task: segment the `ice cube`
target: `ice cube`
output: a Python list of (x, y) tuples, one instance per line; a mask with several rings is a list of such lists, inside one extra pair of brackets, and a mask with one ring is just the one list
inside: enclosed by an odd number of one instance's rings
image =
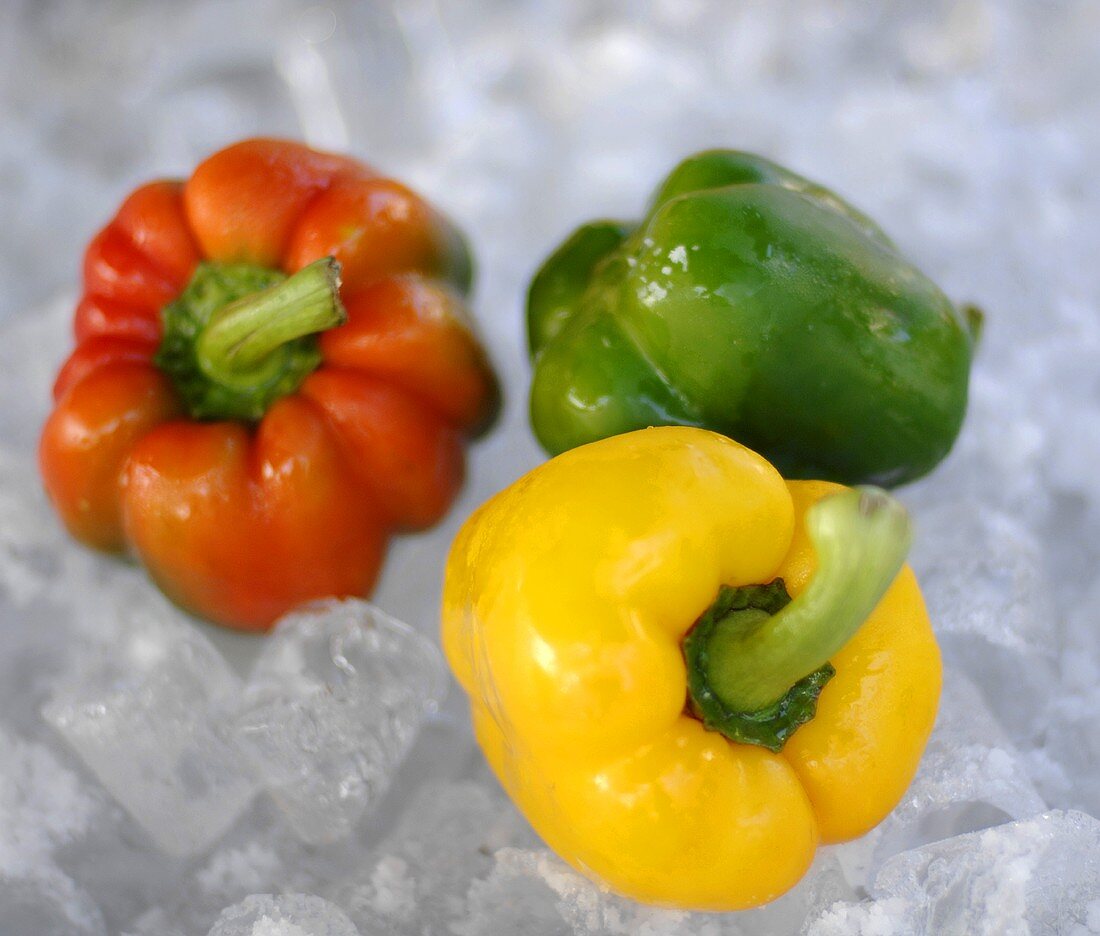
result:
[(739, 913), (731, 917), (731, 934), (797, 932), (807, 918), (819, 908), (839, 901), (854, 899), (855, 892), (846, 876), (836, 848), (820, 848), (812, 865), (803, 878), (791, 891), (764, 907)]
[(917, 533), (911, 558), (946, 660), (961, 669), (976, 683), (1014, 742), (1025, 743), (1043, 727), (1045, 705), (1055, 681), (1055, 656), (1061, 630), (1050, 599), (1051, 590), (1043, 572), (1042, 549), (1034, 535), (1013, 517), (975, 504), (947, 502), (917, 515)]
[(1071, 614), (1067, 623), (1067, 637), (1061, 654), (1058, 686), (1053, 687), (1045, 727), (1034, 749), (1027, 753), (1038, 784), (1052, 802), (1100, 815), (1100, 664), (1100, 582), (1096, 582)]
[(176, 926), (166, 913), (159, 907), (148, 911), (130, 925), (121, 936), (189, 936), (184, 930)]
[[(46, 867), (78, 882), (82, 901), (100, 906), (107, 929), (114, 934), (152, 902), (164, 898), (185, 868), (159, 851), (95, 780), (80, 768), (67, 750), (60, 751), (37, 740), (26, 739), (0, 726), (0, 873), (19, 879), (34, 875), (36, 869)], [(39, 723), (39, 731), (45, 735), (47, 727)], [(11, 931), (0, 928), (5, 936)]]
[(23, 739), (0, 725), (0, 870), (21, 867), (51, 858), (57, 847), (84, 834), (97, 814), (97, 803), (74, 772), (66, 768), (45, 745)]
[[(552, 887), (551, 879), (560, 880), (559, 875), (572, 875), (571, 871), (552, 855), (544, 850), (505, 848), (494, 853), (494, 864), (489, 876), (471, 883), (465, 917), (451, 926), (456, 936), (493, 936), (500, 933), (530, 932), (533, 936), (561, 936), (575, 931), (563, 915), (558, 892)], [(592, 887), (586, 881), (583, 886)]]
[(257, 784), (226, 731), (227, 712), (239, 699), (241, 686), (222, 658), (194, 624), (160, 598), (151, 585), (143, 582), (116, 597), (120, 617), (109, 643), (86, 655), (68, 677), (63, 679), (42, 711), (45, 718), (72, 746), (104, 786), (165, 851), (179, 856), (203, 850), (223, 833), (253, 797)]
[(901, 898), (885, 898), (878, 901), (864, 900), (859, 902), (837, 901), (822, 908), (806, 921), (801, 932), (803, 936), (930, 936), (926, 931), (918, 929), (913, 906)]
[(538, 843), (533, 833), (494, 781), (445, 783), (432, 781), (421, 788), (406, 804), (401, 820), (378, 849), (375, 859), (327, 892), (329, 897), (346, 909), (365, 934), (378, 932), (408, 934), (446, 932), (452, 921), (465, 916), (467, 894), (474, 880), (491, 872), (494, 851), (510, 845), (530, 847)]
[(152, 896), (126, 920), (133, 936), (159, 936), (163, 933), (199, 934), (207, 932), (224, 908), (240, 901), (252, 894), (278, 892), (311, 892), (331, 877), (334, 869), (353, 862), (360, 856), (338, 850), (334, 855), (328, 848), (320, 854), (302, 844), (286, 825), (282, 814), (268, 797), (258, 797), (229, 831), (202, 860), (179, 869), (173, 886), (168, 892)]
[[(176, 929), (185, 934), (206, 933), (222, 909), (251, 894), (279, 892), (315, 893), (344, 906), (336, 890), (354, 890), (360, 884), (373, 900), (377, 895), (386, 917), (378, 927), (367, 926), (357, 917), (352, 917), (364, 933), (393, 932), (392, 918), (402, 910), (401, 868), (410, 865), (384, 852), (399, 817), (407, 811), (426, 776), (469, 770), (473, 743), (466, 725), (447, 728), (434, 720), (424, 728), (417, 743), (419, 761), (406, 760), (393, 787), (380, 804), (349, 837), (319, 847), (303, 843), (271, 796), (259, 796), (204, 859), (178, 871), (174, 886), (160, 896), (152, 895), (144, 906), (158, 905), (159, 914), (130, 923), (141, 913), (138, 908), (120, 919), (141, 936), (161, 936), (158, 927)], [(498, 794), (498, 808), (520, 821), (502, 794)], [(444, 898), (429, 891), (413, 900), (430, 903)], [(447, 856), (447, 842), (434, 844), (437, 851)], [(490, 832), (493, 845), (507, 840)], [(408, 907), (415, 919), (415, 905)]]
[(451, 926), (457, 936), (493, 936), (498, 933), (525, 931), (529, 922), (532, 932), (549, 936), (566, 933), (581, 936), (673, 936), (678, 933), (697, 933), (702, 922), (706, 936), (719, 936), (722, 919), (716, 916), (702, 917), (686, 912), (645, 906), (612, 894), (576, 872), (549, 851), (506, 848), (495, 852), (493, 869), (485, 879), (473, 882), (469, 892), (468, 918)]
[(494, 854), (494, 867), (486, 877), (473, 882), (468, 893), (467, 916), (450, 927), (459, 936), (495, 936), (500, 933), (519, 932), (551, 935), (564, 933), (587, 936), (732, 936), (756, 933), (796, 933), (810, 909), (854, 897), (833, 854), (825, 849), (803, 879), (791, 891), (764, 907), (736, 913), (706, 914), (648, 906), (614, 894), (580, 874), (545, 849), (502, 848)]
[(10, 936), (107, 936), (107, 929), (100, 911), (79, 886), (57, 869), (45, 864), (22, 876), (9, 875), (0, 870), (0, 933)]
[(62, 569), (61, 546), (64, 538), (58, 524), (51, 516), (41, 486), (33, 471), (33, 461), (18, 458), (11, 452), (0, 450), (0, 599), (21, 607), (57, 583)]
[(886, 863), (877, 875), (871, 892), (873, 903), (832, 905), (806, 928), (816, 936), (835, 933), (961, 933), (973, 934), (1084, 933), (1096, 931), (1096, 909), (1100, 904), (1100, 821), (1080, 812), (1055, 812), (948, 839), (900, 854)]
[(362, 600), (321, 602), (284, 618), (266, 644), (248, 682), (245, 708), (236, 722), (242, 748), (302, 839), (314, 843), (330, 842), (348, 835), (370, 805), (384, 792), (413, 742), (425, 715), (436, 708), (447, 687), (441, 655), (430, 641)]
[(338, 907), (319, 897), (301, 894), (274, 895), (252, 895), (235, 905), (224, 910), (207, 936), (359, 936), (359, 930)]
[(100, 908), (109, 932), (117, 934), (148, 908), (158, 904), (170, 896), (190, 869), (187, 857), (166, 854), (105, 788), (86, 770), (82, 770), (74, 754), (70, 758), (82, 782), (86, 783), (85, 791), (95, 802), (90, 824), (78, 834), (56, 846), (52, 859), (63, 872), (73, 878)]

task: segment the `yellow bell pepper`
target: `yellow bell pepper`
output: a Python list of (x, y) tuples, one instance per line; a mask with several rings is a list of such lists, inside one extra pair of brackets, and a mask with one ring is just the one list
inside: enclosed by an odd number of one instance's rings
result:
[(904, 562), (910, 532), (905, 510), (881, 491), (817, 482), (786, 482), (762, 457), (726, 438), (701, 429), (666, 426), (628, 433), (568, 451), (533, 471), (483, 505), (460, 530), (448, 559), (443, 604), (443, 643), (454, 673), (469, 695), (477, 740), (505, 788), (544, 840), (575, 868), (640, 901), (693, 909), (734, 910), (763, 904), (795, 885), (810, 864), (817, 845), (861, 836), (892, 810), (911, 781), (935, 718), (941, 683), (940, 657), (915, 578)]

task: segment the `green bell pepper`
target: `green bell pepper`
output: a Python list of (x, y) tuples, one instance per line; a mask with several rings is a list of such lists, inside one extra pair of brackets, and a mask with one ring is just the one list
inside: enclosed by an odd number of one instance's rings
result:
[(581, 227), (544, 263), (531, 284), (528, 303), (529, 344), (534, 367), (530, 414), (537, 438), (551, 454), (615, 434), (654, 425), (683, 424), (717, 430), (762, 453), (787, 477), (894, 485), (925, 475), (948, 453), (960, 429), (966, 405), (969, 368), (981, 317), (975, 309), (957, 309), (930, 280), (912, 266), (874, 222), (827, 190), (761, 157), (732, 151), (710, 151), (686, 159), (660, 186), (643, 220), (637, 226), (602, 220)]

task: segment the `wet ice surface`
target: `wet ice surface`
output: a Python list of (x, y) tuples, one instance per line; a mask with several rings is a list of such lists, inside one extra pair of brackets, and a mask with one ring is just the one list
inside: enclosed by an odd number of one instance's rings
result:
[(34, 934), (38, 936), (106, 936), (107, 931), (101, 913), (89, 897), (72, 880), (56, 869), (46, 867), (24, 876), (9, 876), (0, 874), (0, 932), (16, 934)]
[(835, 903), (807, 922), (807, 932), (812, 934), (931, 933), (989, 934), (1067, 933), (1080, 934), (1100, 932), (1100, 820), (1078, 812), (1049, 812), (1018, 822), (951, 838), (896, 856), (879, 870), (870, 889), (873, 900), (857, 904)]
[[(251, 2), (174, 5), (173, 43), (160, 43), (163, 9), (6, 3), (0, 11), (0, 193), (19, 213), (0, 233), (0, 686), (0, 932), (205, 936), (223, 910), (259, 894), (314, 894), (336, 905), (362, 934), (670, 934), (992, 932), (1100, 932), (1095, 819), (1100, 813), (1100, 316), (1100, 193), (1094, 173), (1100, 154), (1100, 9), (1088, 2), (949, 0), (882, 5), (826, 0), (713, 4), (659, 1), (641, 21), (623, 3), (315, 4), (270, 0), (262, 17)], [(467, 489), (440, 529), (395, 543), (374, 602), (434, 641), (442, 564), (452, 534), (473, 508), (541, 459), (525, 426), (522, 291), (537, 261), (582, 219), (636, 214), (657, 178), (687, 151), (718, 144), (760, 151), (832, 186), (872, 214), (952, 297), (981, 304), (987, 316), (967, 424), (954, 453), (932, 477), (903, 491), (919, 530), (914, 556), (948, 663), (942, 713), (917, 779), (893, 815), (863, 841), (824, 850), (807, 880), (774, 906), (742, 914), (703, 916), (646, 908), (604, 893), (546, 851), (489, 778), (475, 749), (457, 689), (425, 723), (386, 793), (389, 770), (316, 733), (323, 770), (295, 774), (278, 744), (277, 771), (250, 781), (256, 758), (209, 709), (240, 690), (270, 641), (229, 635), (169, 614), (167, 626), (196, 666), (158, 666), (153, 638), (135, 643), (127, 615), (153, 598), (139, 571), (72, 547), (57, 528), (35, 483), (34, 447), (57, 362), (67, 348), (69, 303), (38, 305), (52, 292), (73, 289), (79, 249), (135, 182), (184, 170), (216, 147), (248, 133), (303, 135), (317, 145), (350, 149), (423, 189), (471, 234), (480, 265), (475, 311), (508, 393), (501, 426), (472, 451)], [(412, 729), (393, 725), (385, 759), (398, 760)], [(269, 741), (302, 739), (305, 722), (289, 719)], [(311, 706), (309, 689), (281, 702), (299, 715)], [(114, 699), (109, 727), (85, 716)], [(44, 704), (76, 746), (41, 720)], [(256, 925), (309, 928), (300, 921), (274, 919)]]
[(85, 833), (96, 817), (98, 803), (84, 788), (80, 779), (46, 746), (15, 735), (0, 725), (0, 850), (0, 934), (40, 933), (61, 936), (98, 936), (106, 933), (102, 915), (92, 898), (58, 867), (53, 857), (60, 847)]
[(443, 661), (433, 642), (362, 601), (324, 602), (284, 618), (263, 648), (250, 677), (235, 727), (241, 748), (303, 841), (319, 844), (345, 837), (372, 803), (386, 791), (395, 769), (408, 752), (424, 717), (435, 712), (448, 684)]
[(468, 895), (468, 917), (451, 927), (458, 936), (491, 936), (515, 932), (546, 934), (572, 933), (599, 936), (676, 936), (683, 933), (698, 936), (739, 936), (751, 933), (795, 933), (811, 913), (854, 897), (834, 854), (821, 854), (798, 886), (766, 907), (737, 914), (701, 914), (647, 907), (605, 892), (547, 851), (506, 848), (496, 852), (494, 867), (486, 879), (473, 882)]
[(71, 672), (60, 679), (42, 716), (78, 752), (92, 772), (163, 850), (179, 856), (204, 850), (225, 832), (256, 792), (256, 781), (227, 728), (230, 716), (241, 695), (241, 684), (210, 641), (143, 583), (120, 593), (109, 641), (90, 646)]
[(290, 894), (286, 895), (253, 895), (238, 904), (226, 909), (207, 936), (359, 936), (359, 931), (339, 908), (315, 896)]
[(470, 885), (490, 872), (495, 851), (521, 843), (532, 845), (538, 841), (501, 792), (490, 785), (466, 781), (452, 784), (427, 783), (412, 800), (395, 830), (380, 844), (375, 855), (332, 889), (329, 895), (347, 909), (363, 932), (388, 932), (411, 935), (423, 932), (445, 932), (450, 922), (463, 918)]

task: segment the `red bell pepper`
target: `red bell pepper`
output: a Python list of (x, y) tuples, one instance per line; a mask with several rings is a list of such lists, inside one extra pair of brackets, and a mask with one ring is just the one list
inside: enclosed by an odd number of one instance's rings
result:
[(39, 456), (46, 491), (73, 537), (102, 550), (134, 552), (169, 598), (212, 621), (242, 629), (265, 630), (284, 612), (307, 599), (370, 593), (391, 532), (429, 527), (446, 512), (463, 479), (464, 440), (485, 428), (497, 405), (497, 384), (464, 310), (471, 266), (462, 237), (443, 217), (409, 189), (349, 158), (321, 153), (291, 141), (249, 140), (220, 151), (199, 165), (189, 180), (153, 182), (134, 191), (86, 250), (83, 295), (75, 314), (76, 348), (57, 376), (54, 409), (42, 432)]

